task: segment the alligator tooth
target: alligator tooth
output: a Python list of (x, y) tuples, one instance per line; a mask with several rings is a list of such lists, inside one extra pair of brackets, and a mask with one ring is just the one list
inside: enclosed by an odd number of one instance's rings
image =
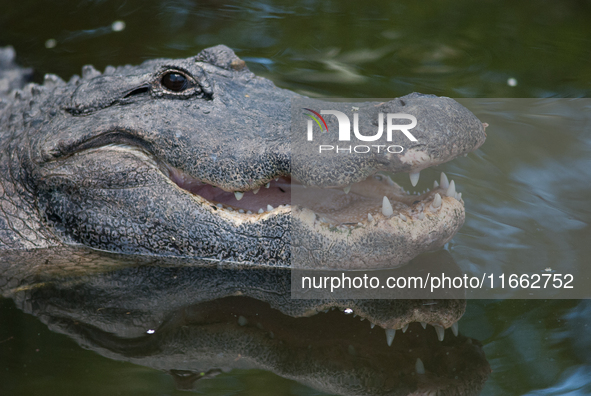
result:
[(402, 332), (405, 333), (406, 333), (407, 329), (408, 331), (409, 324), (407, 324), (402, 328)]
[(248, 210), (246, 213), (250, 215), (251, 213), (252, 215), (252, 211)]
[(444, 339), (444, 335), (445, 331), (443, 327), (436, 325), (435, 327), (434, 325), (437, 335), (439, 341), (443, 341)]
[(417, 358), (417, 360), (415, 364), (415, 369), (416, 373), (420, 375), (425, 374), (425, 370), (424, 365), (421, 359), (419, 358)]
[(424, 330), (425, 328), (426, 330), (427, 323), (425, 322), (420, 322), (420, 323)]
[(273, 209), (273, 207), (272, 206), (268, 204), (267, 207), (267, 211), (272, 211)]
[(405, 215), (401, 213), (399, 216), (401, 219), (402, 220), (406, 222), (407, 220), (407, 219)]
[(260, 208), (258, 212), (260, 214), (264, 213), (264, 212), (263, 208)]
[(456, 323), (452, 324), (451, 328), (454, 335), (455, 336), (457, 337), (458, 336), (459, 328), (458, 322), (454, 322)]
[(347, 185), (349, 186), (344, 187), (343, 192), (344, 190), (345, 194), (348, 194), (349, 193), (351, 189), (351, 185)]
[(409, 173), (411, 183), (414, 188), (417, 184), (419, 180), (420, 175), (420, 171), (416, 171), (418, 172), (413, 172)]
[(270, 182), (269, 182), (265, 184), (265, 188), (267, 188), (267, 190), (270, 186)]
[(373, 221), (373, 217), (369, 212), (368, 215), (368, 221), (371, 221), (369, 222)]
[(357, 224), (358, 226), (362, 226), (364, 225), (360, 222), (358, 222)]
[(329, 311), (329, 309), (327, 309), (323, 310), (324, 313), (328, 313)]
[(435, 180), (433, 184), (433, 189), (435, 189), (439, 187), (439, 183)]
[(457, 193), (455, 198), (459, 201), (463, 200), (462, 199), (462, 193)]
[(244, 194), (243, 192), (235, 192), (234, 194), (237, 201), (238, 199), (238, 201), (242, 199)]
[(421, 212), (418, 217), (420, 219), (418, 220), (422, 220), (426, 217), (425, 216), (423, 212)]
[(375, 324), (373, 323), (372, 324), (371, 322), (370, 327), (372, 330), (375, 326)]
[(259, 192), (260, 188), (256, 188), (258, 189), (253, 190), (253, 194), (257, 194)]
[(238, 212), (240, 213), (244, 213), (246, 212), (242, 209), (239, 209)]
[(386, 179), (387, 184), (392, 187), (396, 186), (395, 185), (394, 181), (392, 180), (390, 176), (387, 176)]
[(382, 212), (384, 216), (389, 217), (393, 215), (393, 210), (392, 206), (390, 202), (386, 196), (384, 196), (383, 199), (382, 208)]
[(388, 346), (391, 346), (393, 341), (395, 337), (396, 331), (395, 329), (386, 329), (385, 331), (387, 339), (387, 342)]
[(277, 177), (276, 176), (275, 181), (278, 181), (279, 179), (279, 177)]
[(447, 190), (446, 195), (450, 197), (455, 197), (456, 193), (455, 187), (455, 183), (454, 180), (452, 180), (449, 185), (449, 187)]
[(219, 208), (223, 208), (223, 205), (220, 203), (219, 202), (216, 206)]
[(357, 316), (357, 314), (355, 314), (354, 313), (353, 318), (356, 318)]
[(440, 182), (441, 188), (446, 189), (449, 187), (449, 182), (447, 177), (444, 172), (442, 172), (440, 178)]
[(442, 201), (441, 197), (439, 193), (436, 193), (432, 205), (435, 208), (439, 208), (441, 205)]

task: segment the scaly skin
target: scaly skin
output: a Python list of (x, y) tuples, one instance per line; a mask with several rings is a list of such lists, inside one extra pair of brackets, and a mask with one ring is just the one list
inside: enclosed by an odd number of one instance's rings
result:
[[(409, 203), (404, 224), (399, 217), (379, 217), (352, 230), (350, 238), (331, 231), (319, 223), (309, 209), (283, 206), (262, 213), (244, 214), (219, 208), (209, 201), (180, 187), (174, 177), (216, 187), (219, 191), (251, 193), (271, 182), (271, 190), (279, 190), (274, 178), (289, 182), (293, 176), (302, 185), (340, 187), (362, 180), (379, 171), (414, 172), (477, 149), (485, 140), (483, 126), (469, 111), (451, 99), (414, 94), (377, 106), (374, 111), (416, 111), (422, 122), (412, 131), (418, 139), (402, 156), (336, 157), (308, 169), (305, 156), (292, 158), (290, 132), (291, 100), (302, 96), (274, 86), (269, 80), (255, 76), (228, 47), (218, 46), (201, 51), (197, 56), (180, 60), (156, 59), (137, 66), (109, 67), (101, 74), (89, 65), (67, 83), (52, 74), (45, 77), (44, 85), (29, 84), (0, 98), (0, 251), (81, 245), (100, 250), (153, 256), (185, 257), (283, 267), (291, 266), (293, 231), (297, 230), (296, 246), (306, 266), (360, 268), (399, 266), (423, 251), (440, 247), (454, 235), (465, 220), (461, 198), (445, 196), (445, 189), (437, 190), (443, 198), (441, 207), (428, 209), (435, 198), (435, 191), (420, 197), (420, 203)], [(15, 65), (8, 50), (0, 51), (3, 84), (12, 88), (22, 83), (24, 73)], [(166, 88), (163, 78), (171, 72), (184, 74), (190, 85), (177, 92)], [(316, 253), (329, 250), (335, 255), (321, 259)], [(417, 218), (424, 205), (426, 220)], [(351, 258), (343, 265), (343, 257)]]

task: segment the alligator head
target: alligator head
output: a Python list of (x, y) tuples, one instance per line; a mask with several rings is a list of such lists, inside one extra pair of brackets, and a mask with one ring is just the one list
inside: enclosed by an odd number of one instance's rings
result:
[[(416, 111), (424, 121), (412, 131), (418, 139), (400, 156), (376, 155), (359, 162), (336, 158), (310, 170), (299, 165), (297, 173), (292, 168), (295, 159), (290, 144), (290, 103), (301, 96), (273, 85), (269, 80), (255, 76), (228, 47), (218, 46), (201, 51), (197, 56), (181, 60), (161, 59), (147, 61), (138, 66), (108, 67), (102, 74), (89, 65), (67, 83), (53, 75), (46, 75), (44, 85), (30, 84), (0, 99), (1, 156), (0, 165), (3, 189), (0, 198), (4, 214), (0, 221), (0, 249), (31, 248), (76, 243), (99, 250), (143, 255), (188, 257), (275, 266), (290, 266), (292, 228), (322, 251), (332, 251), (337, 259), (315, 259), (311, 266), (344, 266), (350, 268), (392, 267), (406, 262), (417, 254), (444, 245), (464, 222), (463, 200), (444, 175), (432, 191), (419, 195), (409, 195), (379, 171), (408, 172), (414, 182), (421, 170), (475, 150), (485, 141), (484, 127), (472, 113), (451, 99), (414, 94), (376, 106), (377, 111)], [(323, 186), (331, 204), (319, 207), (291, 207), (290, 189), (294, 186)]]

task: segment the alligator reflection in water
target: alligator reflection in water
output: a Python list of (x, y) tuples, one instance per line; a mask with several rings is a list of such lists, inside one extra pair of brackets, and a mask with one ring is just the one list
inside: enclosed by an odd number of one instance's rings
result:
[[(52, 330), (69, 336), (82, 346), (112, 359), (127, 361), (171, 373), (180, 389), (191, 389), (197, 381), (233, 369), (263, 369), (323, 391), (338, 394), (479, 394), (491, 370), (479, 342), (447, 330), (443, 342), (430, 325), (423, 328), (419, 322), (458, 321), (465, 309), (466, 300), (295, 300), (290, 297), (290, 272), (284, 269), (222, 268), (215, 266), (194, 266), (195, 262), (170, 261), (137, 263), (132, 267), (120, 267), (128, 257), (79, 251), (77, 257), (82, 262), (103, 264), (94, 274), (63, 278), (36, 271), (47, 263), (54, 269), (63, 266), (58, 255), (52, 257), (36, 253), (29, 262), (28, 271), (0, 279), (2, 295), (12, 297), (21, 309), (36, 316)], [(384, 329), (372, 323), (386, 323), (401, 317), (414, 318), (415, 322), (411, 323), (392, 340), (384, 336)], [(342, 312), (344, 307), (353, 307), (355, 315)]]

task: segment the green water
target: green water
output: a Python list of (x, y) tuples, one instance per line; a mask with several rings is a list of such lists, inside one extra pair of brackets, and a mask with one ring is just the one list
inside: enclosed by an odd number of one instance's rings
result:
[[(430, 183), (442, 169), (455, 179), (466, 203), (467, 222), (447, 248), (462, 269), (477, 272), (499, 266), (508, 272), (515, 267), (539, 272), (548, 267), (576, 272), (591, 262), (591, 122), (579, 114), (590, 111), (589, 105), (548, 107), (547, 102), (508, 102), (485, 98), (589, 97), (591, 87), (591, 3), (587, 1), (537, 2), (476, 2), (472, 1), (400, 2), (306, 1), (293, 5), (288, 2), (250, 2), (128, 1), (120, 3), (102, 1), (70, 2), (1, 1), (0, 6), (0, 45), (14, 45), (21, 64), (36, 68), (38, 78), (50, 71), (66, 79), (88, 63), (102, 70), (106, 65), (134, 64), (153, 57), (188, 57), (208, 46), (224, 43), (234, 49), (255, 73), (271, 79), (279, 86), (317, 97), (395, 97), (415, 91), (459, 98), (482, 98), (465, 104), (489, 125), (487, 142), (478, 152), (421, 174), (421, 183)], [(466, 313), (460, 321), (460, 332), (480, 341), (493, 371), (485, 386), (483, 395), (534, 395), (591, 394), (591, 305), (588, 300), (469, 300)], [(105, 357), (81, 347), (66, 335), (52, 332), (36, 318), (18, 311), (11, 300), (0, 300), (0, 395), (39, 395), (156, 395), (179, 394), (170, 376), (161, 371)], [(317, 390), (266, 371), (242, 369), (220, 374), (214, 378), (197, 382), (196, 393), (219, 395), (314, 395)], [(117, 20), (126, 22), (123, 30), (115, 33), (110, 25)], [(54, 48), (45, 48), (48, 39), (56, 40)], [(565, 129), (561, 121), (577, 119)]]

